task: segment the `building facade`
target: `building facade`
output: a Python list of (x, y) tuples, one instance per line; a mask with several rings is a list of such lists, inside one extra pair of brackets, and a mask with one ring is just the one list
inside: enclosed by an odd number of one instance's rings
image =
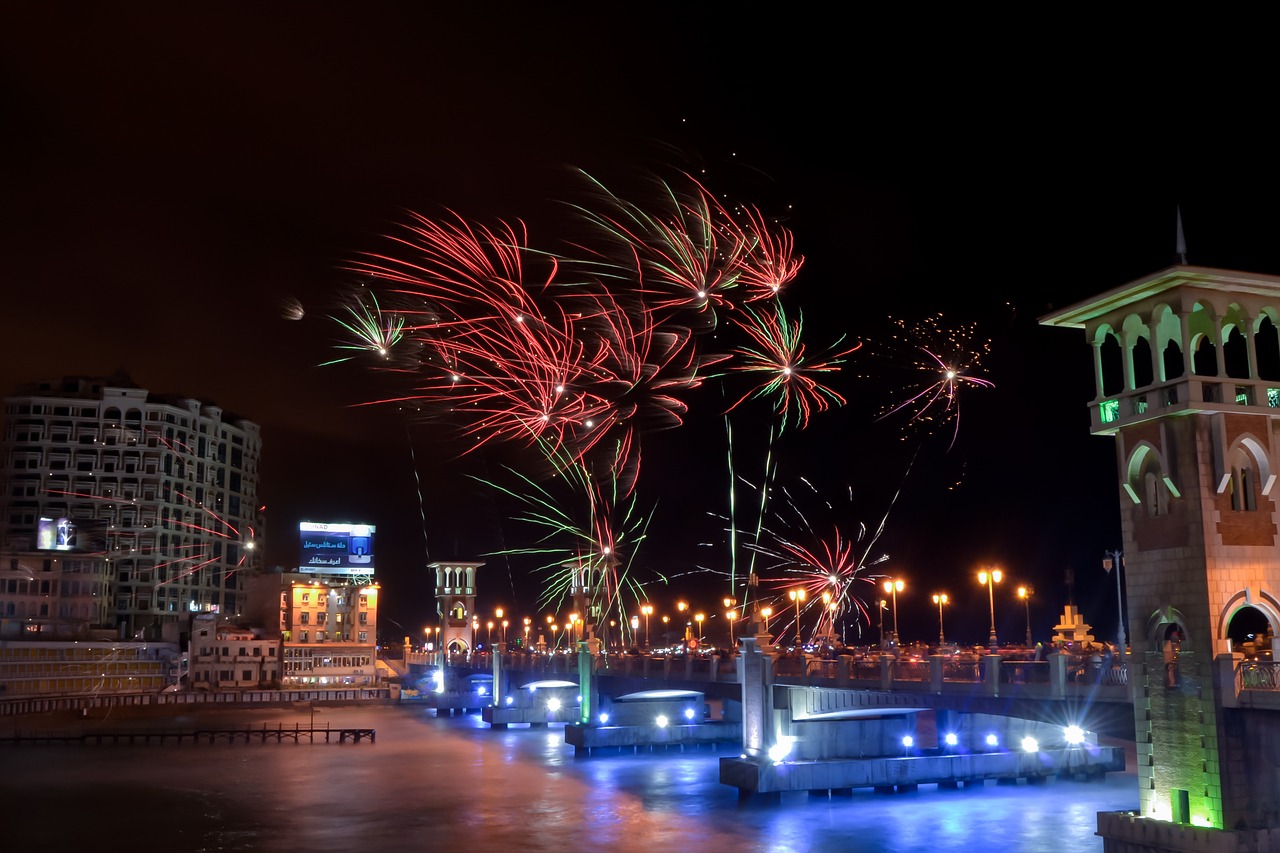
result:
[(372, 686), (380, 681), (377, 666), (377, 619), (380, 588), (376, 583), (354, 583), (350, 577), (320, 577), (311, 573), (262, 573), (248, 580), (249, 622), (266, 626), (274, 625), (281, 642), (280, 685), (285, 688), (315, 687)]
[[(194, 398), (155, 395), (119, 375), (108, 378), (67, 378), (24, 385), (5, 400), (3, 436), (0, 440), (0, 618), (14, 621), (20, 631), (74, 617), (78, 624), (112, 628), (122, 637), (158, 636), (164, 624), (185, 622), (192, 613), (238, 614), (243, 606), (243, 579), (261, 560), (258, 485), (261, 438), (259, 425)], [(100, 601), (85, 600), (86, 583), (92, 591), (96, 579)]]
[(1115, 439), (1128, 604), (1127, 631), (1132, 652), (1129, 680), (1134, 697), (1141, 813), (1144, 818), (1232, 830), (1275, 826), (1280, 798), (1280, 744), (1272, 735), (1276, 712), (1247, 708), (1236, 687), (1242, 652), (1232, 644), (1232, 624), (1238, 619), (1265, 626), (1268, 638), (1280, 624), (1280, 490), (1280, 277), (1180, 265), (1153, 274), (1041, 319), (1043, 324), (1083, 330), (1095, 356), (1096, 396), (1090, 405), (1092, 432)]
[(194, 616), (188, 653), (187, 682), (181, 686), (195, 690), (253, 689), (273, 689), (280, 687), (280, 638), (270, 636), (263, 630), (220, 623), (217, 614), (207, 613)]

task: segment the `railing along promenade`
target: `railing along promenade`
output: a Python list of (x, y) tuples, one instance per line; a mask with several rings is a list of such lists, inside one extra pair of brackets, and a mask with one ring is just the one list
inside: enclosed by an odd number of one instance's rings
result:
[(0, 717), (70, 711), (75, 713), (128, 708), (157, 708), (193, 706), (282, 705), (297, 703), (333, 703), (383, 701), (391, 701), (390, 687), (374, 688), (344, 689), (197, 691), (166, 693), (99, 693), (56, 696), (43, 695), (0, 699)]
[[(1072, 655), (1049, 655), (1049, 660), (1027, 660), (1005, 655), (933, 655), (926, 658), (902, 658), (872, 651), (830, 659), (782, 654), (773, 657), (773, 677), (777, 684), (929, 693), (948, 692), (1006, 694), (1017, 688), (1019, 692), (1055, 699), (1087, 694), (1093, 698), (1127, 703), (1129, 664), (1123, 659), (1094, 660)], [(685, 682), (738, 683), (737, 658), (701, 655), (598, 654), (592, 657), (594, 675)], [(516, 651), (503, 655), (503, 668), (531, 676), (577, 678), (578, 656), (568, 653), (527, 653)], [(450, 667), (490, 672), (493, 660), (488, 652), (451, 656), (445, 662)], [(413, 655), (410, 663), (430, 664), (436, 660), (432, 655)]]

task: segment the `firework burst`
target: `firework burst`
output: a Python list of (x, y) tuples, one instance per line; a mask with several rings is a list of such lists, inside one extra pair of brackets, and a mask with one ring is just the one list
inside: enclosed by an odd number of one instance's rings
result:
[(749, 398), (771, 397), (783, 431), (792, 421), (803, 430), (813, 412), (844, 405), (844, 397), (815, 379), (813, 375), (832, 373), (838, 370), (845, 357), (859, 348), (860, 344), (841, 350), (834, 348), (816, 358), (808, 357), (802, 339), (802, 318), (791, 321), (780, 303), (772, 303), (758, 310), (745, 305), (736, 322), (752, 343), (735, 350), (736, 360), (730, 370), (758, 375), (762, 382), (730, 407), (730, 411)]
[(939, 313), (911, 325), (901, 320), (895, 321), (896, 333), (890, 337), (889, 347), (907, 349), (911, 376), (898, 395), (898, 400), (887, 405), (878, 418), (883, 419), (899, 413), (905, 414), (909, 423), (934, 428), (950, 424), (952, 428), (951, 447), (955, 444), (960, 429), (960, 403), (962, 391), (973, 388), (994, 388), (994, 383), (982, 376), (980, 362), (990, 351), (990, 340), (978, 340), (975, 323), (963, 324), (948, 328), (944, 327)]

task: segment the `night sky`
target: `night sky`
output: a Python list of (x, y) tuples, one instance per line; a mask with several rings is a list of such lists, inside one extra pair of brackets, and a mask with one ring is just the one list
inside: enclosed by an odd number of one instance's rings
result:
[[(140, 386), (207, 399), (263, 425), (269, 564), (292, 563), (299, 519), (377, 523), (379, 568), (390, 624), (414, 631), (435, 612), (424, 564), (435, 559), (483, 559), (480, 609), (535, 615), (538, 579), (531, 559), (484, 555), (531, 541), (499, 496), (479, 483), (527, 460), (523, 447), (506, 445), (460, 457), (444, 425), (414, 423), (395, 408), (357, 406), (390, 394), (384, 380), (357, 361), (329, 366), (340, 331), (326, 317), (359, 278), (344, 268), (362, 252), (381, 251), (409, 210), (435, 217), (447, 209), (479, 222), (524, 220), (534, 246), (556, 249), (580, 227), (568, 207), (584, 190), (577, 169), (623, 187), (640, 175), (693, 171), (714, 190), (783, 218), (807, 263), (785, 299), (804, 312), (812, 346), (866, 340), (832, 384), (850, 401), (777, 446), (780, 486), (811, 480), (849, 530), (888, 521), (871, 553), (890, 555), (881, 568), (908, 581), (898, 604), (904, 640), (937, 637), (931, 592), (949, 591), (948, 635), (981, 642), (989, 619), (976, 568), (998, 563), (1011, 577), (996, 607), (1003, 637), (1025, 630), (1011, 586), (1033, 583), (1036, 635), (1046, 637), (1067, 596), (1064, 571), (1075, 570), (1075, 599), (1101, 636), (1114, 637), (1115, 587), (1099, 566), (1102, 550), (1120, 546), (1113, 442), (1087, 435), (1092, 363), (1082, 334), (1039, 328), (1038, 316), (1173, 264), (1175, 211), (1181, 206), (1191, 264), (1279, 274), (1276, 151), (1244, 108), (1274, 83), (1275, 72), (1201, 46), (1194, 63), (1155, 60), (1114, 23), (1100, 37), (1084, 22), (1055, 22), (1053, 48), (1039, 30), (1007, 42), (977, 21), (892, 22), (826, 17), (821, 12), (723, 13), (706, 4), (647, 4), (601, 12), (597, 4), (479, 4), (467, 11), (430, 4), (7, 4), (0, 14), (0, 251), (4, 280), (0, 333), (0, 390), (37, 379), (127, 371)], [(637, 578), (671, 577), (651, 590), (661, 614), (680, 596), (709, 611), (727, 589), (722, 543), (728, 478), (721, 392), (708, 387), (693, 397), (685, 426), (646, 437), (639, 495), (655, 517), (634, 564)], [(959, 432), (909, 429), (904, 417), (875, 417), (915, 377), (888, 342), (893, 323), (941, 315), (944, 327), (972, 323), (992, 347), (980, 373), (997, 387), (964, 391)], [(768, 411), (740, 422), (738, 466), (745, 478)], [(301, 302), (305, 319), (284, 320), (285, 300)]]

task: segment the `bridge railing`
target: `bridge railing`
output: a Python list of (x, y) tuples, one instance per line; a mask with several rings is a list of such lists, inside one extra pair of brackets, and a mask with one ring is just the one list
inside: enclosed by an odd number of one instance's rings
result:
[[(872, 651), (830, 659), (783, 654), (773, 658), (773, 674), (778, 683), (926, 692), (942, 690), (945, 683), (965, 690), (971, 687), (989, 693), (1003, 692), (1000, 686), (1052, 695), (1102, 687), (1123, 690), (1129, 682), (1129, 673), (1123, 658), (1095, 660), (1070, 656), (1051, 656), (1051, 660), (1033, 660), (996, 655), (966, 656), (935, 655), (928, 658), (901, 658)], [(649, 679), (713, 682), (737, 682), (737, 658), (699, 654), (594, 654), (592, 663), (595, 674)], [(579, 656), (565, 653), (545, 654), (514, 651), (504, 655), (504, 666), (534, 675), (576, 677)], [(1280, 690), (1280, 672), (1268, 665), (1241, 671), (1236, 680), (1246, 688)], [(492, 659), (486, 652), (452, 658), (449, 664), (480, 671), (491, 667)]]

